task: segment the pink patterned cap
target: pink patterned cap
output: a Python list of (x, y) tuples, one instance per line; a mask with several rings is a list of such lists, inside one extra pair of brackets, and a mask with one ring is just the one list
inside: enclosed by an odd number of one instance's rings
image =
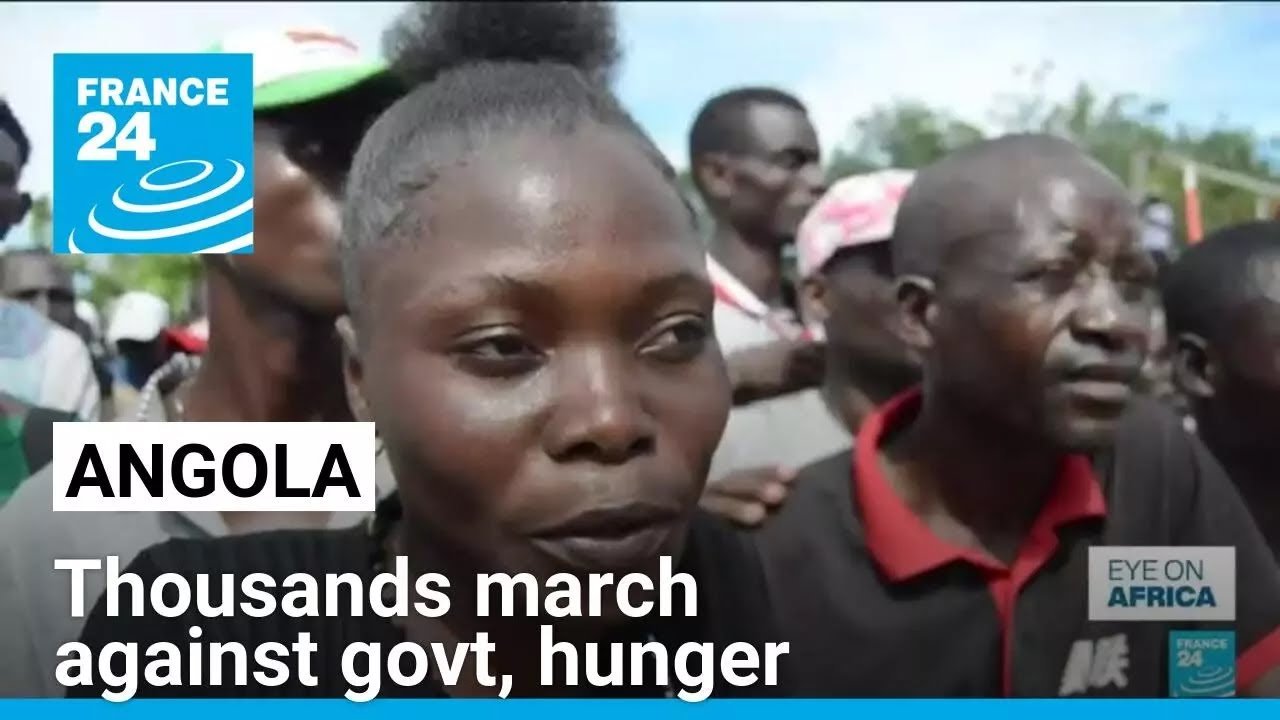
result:
[(801, 222), (797, 235), (797, 258), (800, 275), (806, 278), (820, 270), (840, 249), (890, 240), (892, 235), (898, 206), (915, 176), (914, 171), (891, 169), (844, 178), (834, 183)]

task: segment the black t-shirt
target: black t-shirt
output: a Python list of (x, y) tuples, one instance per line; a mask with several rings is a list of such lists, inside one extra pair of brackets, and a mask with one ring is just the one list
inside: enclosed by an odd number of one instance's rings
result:
[[(1114, 450), (1099, 458), (1067, 457), (1058, 485), (1011, 566), (943, 543), (897, 496), (879, 469), (876, 449), (887, 428), (902, 427), (918, 406), (918, 393), (909, 393), (878, 412), (861, 428), (856, 450), (819, 461), (800, 472), (786, 505), (755, 536), (764, 561), (772, 602), (785, 638), (791, 642), (791, 687), (796, 695), (817, 697), (1116, 696), (1167, 697), (1168, 633), (1174, 629), (1219, 629), (1236, 631), (1237, 688), (1244, 689), (1280, 662), (1280, 571), (1230, 481), (1204, 448), (1173, 416), (1144, 400), (1123, 421)], [(1235, 546), (1237, 609), (1235, 623), (1094, 622), (1088, 621), (1088, 547), (1093, 546)]]
[[(280, 612), (266, 618), (205, 618), (194, 607), (178, 618), (106, 616), (106, 595), (98, 599), (80, 639), (93, 651), (95, 660), (109, 642), (135, 642), (143, 652), (152, 643), (167, 641), (184, 648), (192, 642), (187, 629), (195, 624), (202, 628), (201, 644), (241, 642), (250, 653), (249, 685), (238, 687), (224, 679), (222, 687), (195, 688), (151, 685), (142, 675), (140, 659), (138, 697), (328, 697), (341, 697), (350, 688), (342, 672), (341, 651), (353, 642), (381, 643), (383, 654), (406, 638), (393, 621), (376, 616), (366, 607), (362, 617), (350, 617), (348, 593), (343, 592), (342, 606), (336, 617), (291, 618)], [(712, 643), (717, 653), (736, 641), (754, 644), (763, 660), (765, 643), (777, 641), (777, 629), (769, 607), (758, 557), (740, 535), (716, 519), (700, 513), (695, 517), (685, 555), (675, 571), (692, 574), (697, 585), (698, 613), (694, 618), (650, 616), (636, 621), (603, 642), (659, 642), (666, 646), (669, 664), (675, 660), (677, 647), (689, 642)], [(211, 603), (217, 606), (222, 595), (219, 574), (234, 574), (236, 587), (247, 573), (265, 573), (275, 579), (277, 603), (286, 592), (279, 587), (292, 572), (317, 576), (322, 594), (326, 573), (356, 573), (368, 589), (376, 546), (363, 527), (337, 531), (280, 531), (208, 540), (171, 540), (144, 551), (129, 567), (148, 589), (162, 573), (177, 573), (195, 587), (194, 575), (211, 575)], [(291, 658), (289, 682), (279, 687), (267, 687), (253, 679), (253, 648), (271, 640), (290, 645), (304, 631), (317, 646), (310, 665), (319, 683), (314, 688), (301, 684)], [(390, 679), (384, 661), (380, 697), (446, 697), (434, 669), (421, 686), (402, 688)], [(579, 668), (579, 688), (584, 696), (664, 697), (668, 686), (592, 688)], [(713, 696), (775, 696), (784, 694), (785, 680), (773, 686), (734, 687), (717, 675)], [(69, 688), (67, 697), (94, 697), (111, 688), (96, 673), (94, 685)], [(121, 589), (121, 608), (131, 608), (131, 591)], [(231, 658), (225, 660), (222, 678), (234, 678)], [(672, 691), (682, 688), (673, 669), (668, 675)], [(118, 677), (125, 667), (118, 656), (112, 670)], [(652, 680), (652, 659), (646, 659), (646, 680)], [(677, 588), (673, 608), (684, 608)], [(461, 586), (461, 579), (450, 578), (453, 587)]]

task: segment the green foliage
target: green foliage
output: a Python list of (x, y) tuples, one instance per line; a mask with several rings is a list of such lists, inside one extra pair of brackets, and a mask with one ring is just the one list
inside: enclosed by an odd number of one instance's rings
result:
[(828, 170), (828, 177), (834, 180), (848, 175), (886, 168), (916, 168), (927, 164), (958, 148), (981, 139), (983, 134), (975, 127), (921, 103), (908, 101), (887, 107), (879, 107), (855, 121), (851, 135), (855, 140), (850, 148), (836, 151)]
[(164, 299), (176, 314), (186, 307), (189, 295), (202, 271), (202, 264), (198, 256), (168, 255), (150, 255), (128, 256), (110, 256), (105, 268), (95, 270), (89, 267), (87, 261), (77, 257), (78, 269), (90, 273), (93, 281), (88, 298), (100, 308), (105, 306), (111, 299), (129, 290), (141, 290), (154, 293)]
[[(1031, 71), (1019, 70), (1027, 85), (1022, 90), (994, 97), (988, 115), (992, 130), (1001, 134), (1015, 132), (1048, 132), (1071, 138), (1126, 183), (1132, 183), (1136, 155), (1176, 152), (1204, 163), (1269, 181), (1280, 181), (1280, 176), (1261, 153), (1267, 143), (1249, 128), (1223, 125), (1204, 131), (1169, 127), (1168, 106), (1133, 95), (1104, 96), (1082, 84), (1065, 100), (1055, 101), (1048, 98), (1043, 88), (1051, 66), (1043, 65)], [(957, 148), (983, 138), (983, 132), (942, 110), (914, 101), (902, 101), (873, 109), (852, 123), (849, 143), (834, 152), (827, 172), (831, 179), (887, 167), (920, 168)], [(1205, 231), (1255, 217), (1257, 198), (1252, 192), (1201, 178), (1199, 185)], [(1170, 163), (1152, 162), (1142, 187), (1133, 187), (1135, 194), (1153, 193), (1174, 205), (1179, 220), (1185, 217), (1181, 167)]]
[(32, 204), (28, 212), (28, 220), (30, 224), (31, 237), (36, 246), (48, 249), (52, 249), (52, 207), (51, 198), (47, 193), (33, 199)]

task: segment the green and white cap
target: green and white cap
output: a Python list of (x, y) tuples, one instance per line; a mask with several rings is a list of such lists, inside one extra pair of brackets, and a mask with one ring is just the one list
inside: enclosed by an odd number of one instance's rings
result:
[(304, 103), (341, 93), (387, 72), (387, 64), (382, 60), (364, 55), (353, 41), (325, 28), (308, 26), (270, 30), (244, 30), (233, 33), (209, 48), (209, 52), (253, 54), (254, 110), (266, 110)]

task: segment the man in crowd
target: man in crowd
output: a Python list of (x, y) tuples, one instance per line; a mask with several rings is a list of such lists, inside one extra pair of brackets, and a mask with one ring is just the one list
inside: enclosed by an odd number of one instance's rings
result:
[(152, 293), (141, 291), (130, 291), (116, 299), (111, 310), (106, 334), (109, 345), (115, 352), (117, 362), (113, 391), (115, 417), (130, 418), (136, 413), (140, 393), (152, 375), (168, 358), (168, 347), (164, 333), (170, 319), (170, 311), (166, 301)]
[[(850, 452), (853, 436), (863, 419), (876, 407), (919, 381), (919, 365), (892, 328), (897, 313), (894, 282), (890, 262), (890, 244), (897, 208), (914, 175), (910, 171), (889, 170), (846, 178), (835, 183), (805, 217), (797, 236), (801, 314), (811, 335), (826, 340), (823, 382), (818, 388), (801, 391), (792, 401), (804, 418), (805, 443), (822, 457)], [(760, 476), (739, 474), (706, 489), (703, 506), (746, 526), (758, 524), (786, 497), (788, 485), (779, 481), (758, 482)], [(782, 435), (780, 443), (793, 439)]]
[(1276, 557), (1280, 559), (1280, 221), (1252, 222), (1222, 229), (1186, 251), (1171, 267), (1164, 295), (1176, 384), (1191, 407), (1199, 436), (1223, 464), (1245, 500)]
[(27, 305), (0, 298), (0, 505), (4, 504), (31, 472), (44, 466), (52, 458), (52, 422), (82, 419), (92, 420), (97, 407), (98, 389), (87, 349), (72, 332), (54, 324)]
[(1142, 244), (1153, 256), (1158, 266), (1164, 269), (1174, 257), (1175, 233), (1175, 218), (1173, 208), (1158, 197), (1149, 195), (1145, 197), (1140, 205), (1140, 212), (1142, 224)]
[(20, 223), (31, 206), (31, 199), (29, 194), (20, 191), (18, 185), (21, 173), (29, 158), (30, 152), (30, 143), (22, 127), (7, 102), (0, 98), (0, 242), (4, 239), (11, 227)]
[[(72, 414), (82, 420), (98, 420), (100, 408), (100, 391), (88, 349), (76, 334), (52, 322), (25, 304), (0, 297), (0, 390), (26, 403)], [(6, 258), (0, 254), (0, 268)]]
[[(7, 417), (25, 416), (30, 406), (68, 414), (87, 420), (96, 420), (99, 413), (99, 395), (88, 350), (70, 329), (75, 319), (70, 275), (46, 253), (27, 250), (0, 252), (0, 391), (8, 394)], [(11, 228), (22, 220), (31, 204), (30, 197), (18, 189), (22, 170), (29, 159), (31, 147), (24, 131), (8, 104), (0, 99), (0, 243)]]
[[(161, 421), (294, 421), (350, 420), (341, 377), (341, 353), (332, 322), (345, 310), (337, 257), (338, 194), (363, 131), (402, 91), (379, 61), (364, 59), (351, 41), (327, 32), (290, 30), (276, 33), (253, 32), (228, 38), (215, 51), (255, 53), (255, 253), (207, 257), (209, 344), (202, 361), (180, 353), (156, 371), (145, 385), (133, 419)], [(52, 479), (47, 468), (24, 484), (0, 513), (0, 691), (0, 696), (61, 695), (54, 673), (57, 647), (77, 638), (82, 620), (70, 617), (68, 574), (52, 572), (53, 558), (119, 556), (122, 564), (150, 545), (175, 537), (206, 537), (278, 528), (347, 525), (362, 518), (343, 513), (254, 513), (50, 514)], [(92, 574), (84, 595), (93, 599), (102, 589), (102, 574)]]
[(861, 424), (854, 453), (812, 466), (795, 484), (785, 506), (758, 532), (772, 598), (791, 646), (791, 676), (804, 696), (1167, 696), (1169, 622), (1089, 622), (1089, 547), (1094, 546), (1227, 546), (1235, 548), (1237, 687), (1242, 694), (1280, 694), (1280, 573), (1240, 497), (1215, 460), (1167, 409), (1134, 394), (1156, 297), (1154, 262), (1141, 246), (1137, 213), (1120, 182), (1064, 139), (1019, 134), (972, 145), (920, 171), (900, 207), (892, 243), (901, 337), (922, 360), (923, 385), (890, 401)]
[(60, 258), (43, 248), (25, 248), (6, 252), (3, 272), (0, 276), (0, 290), (11, 299), (27, 303), (54, 322), (76, 334), (89, 350), (95, 374), (99, 381), (99, 394), (105, 405), (109, 405), (110, 385), (104, 387), (103, 380), (110, 372), (105, 348), (97, 341), (89, 324), (78, 312), (71, 269)]
[(912, 171), (892, 169), (847, 178), (836, 183), (803, 221), (797, 240), (803, 314), (814, 335), (827, 343), (824, 381), (819, 390), (826, 406), (849, 433), (855, 432), (865, 417), (876, 408), (920, 381), (919, 363), (895, 331), (897, 309), (890, 243), (899, 206), (915, 175)]
[[(735, 474), (733, 482), (754, 485), (787, 481), (796, 469), (827, 449), (804, 447), (805, 426), (787, 395), (817, 385), (821, 378), (822, 346), (805, 339), (795, 314), (795, 293), (784, 277), (783, 249), (793, 241), (800, 221), (824, 190), (818, 138), (802, 103), (790, 95), (770, 88), (744, 88), (726, 92), (708, 101), (698, 114), (690, 134), (690, 165), (694, 183), (714, 223), (709, 241), (709, 271), (717, 293), (715, 319), (717, 336), (727, 359), (736, 404), (712, 467), (710, 481), (716, 484)], [(793, 441), (779, 442), (786, 435), (794, 436)]]
[(69, 268), (54, 255), (45, 249), (32, 248), (6, 251), (3, 263), (3, 272), (0, 276), (0, 289), (5, 297), (28, 304), (57, 324), (75, 332), (79, 324), (75, 311), (75, 298), (72, 273)]
[[(0, 505), (4, 504), (31, 471), (48, 463), (52, 455), (52, 422), (75, 420), (78, 412), (91, 420), (96, 412), (96, 394), (85, 384), (89, 353), (80, 347), (72, 333), (54, 325), (31, 308), (8, 299), (8, 258), (0, 254)], [(0, 99), (0, 243), (4, 240), (10, 228), (22, 221), (31, 203), (30, 196), (18, 190), (21, 172), (29, 158), (30, 146), (27, 136), (8, 104)]]

